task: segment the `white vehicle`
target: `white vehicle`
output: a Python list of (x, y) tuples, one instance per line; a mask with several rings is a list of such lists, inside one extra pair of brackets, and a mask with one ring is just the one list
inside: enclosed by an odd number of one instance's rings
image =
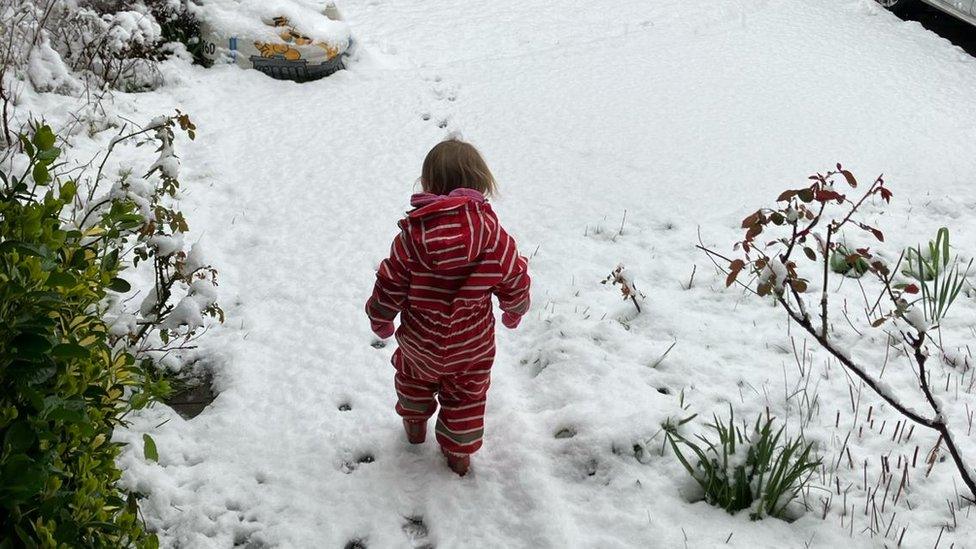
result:
[(971, 24), (976, 25), (976, 0), (877, 0), (880, 4), (889, 9), (896, 12), (904, 9), (917, 2), (922, 1), (962, 20)]

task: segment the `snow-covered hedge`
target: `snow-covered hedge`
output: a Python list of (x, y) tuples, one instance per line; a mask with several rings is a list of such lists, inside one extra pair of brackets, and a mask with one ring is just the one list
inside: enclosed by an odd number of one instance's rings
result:
[(28, 118), (18, 98), (25, 91), (87, 97), (88, 101), (97, 102), (110, 90), (141, 91), (155, 88), (162, 83), (158, 62), (172, 55), (187, 55), (187, 48), (198, 47), (198, 28), (186, 0), (129, 0), (117, 2), (61, 0), (26, 0), (0, 3), (0, 26), (4, 39), (0, 44), (0, 148), (11, 142)]

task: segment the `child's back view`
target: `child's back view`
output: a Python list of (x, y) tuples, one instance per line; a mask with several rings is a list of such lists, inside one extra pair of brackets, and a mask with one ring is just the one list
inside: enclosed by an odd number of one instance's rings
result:
[(515, 328), (529, 307), (529, 278), (525, 259), (518, 254), (515, 241), (503, 229), (485, 198), (496, 190), (494, 179), (475, 147), (454, 139), (436, 145), (425, 158), (421, 179), (424, 192), (411, 197), (412, 210), (399, 224), (401, 232), (393, 243), (390, 257), (380, 264), (374, 291), (365, 308), (377, 336), (385, 339), (394, 334), (393, 318), (400, 313), (400, 326), (395, 335), (399, 346), (393, 356), (396, 389), (399, 399), (395, 410), (402, 416), (409, 441), (417, 445), (425, 441), (427, 421), (440, 406), (435, 432), (452, 470), (463, 476), (468, 471), (470, 456), (482, 446), (485, 405), (495, 351), (491, 294), (497, 295), (503, 313), (502, 320), (507, 327)]

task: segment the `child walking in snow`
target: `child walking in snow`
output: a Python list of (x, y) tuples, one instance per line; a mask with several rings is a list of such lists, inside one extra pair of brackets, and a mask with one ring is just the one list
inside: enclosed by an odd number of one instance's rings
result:
[[(519, 255), (514, 239), (502, 228), (486, 199), (496, 191), (496, 182), (478, 151), (472, 145), (453, 138), (436, 145), (424, 159), (421, 178), (422, 192), (411, 196), (412, 210), (399, 223), (401, 232), (393, 241), (390, 256), (380, 264), (374, 290), (365, 308), (373, 330), (381, 340), (396, 334), (398, 347), (392, 358), (398, 402), (396, 406), (410, 443), (419, 444), (425, 442), (428, 420), (440, 406), (434, 433), (451, 469), (462, 477), (470, 467), (470, 456), (482, 446), (486, 398), (495, 351), (492, 294), (498, 296), (504, 326), (514, 330), (529, 307), (530, 280), (525, 259)], [(400, 314), (400, 329), (394, 330), (393, 319)]]

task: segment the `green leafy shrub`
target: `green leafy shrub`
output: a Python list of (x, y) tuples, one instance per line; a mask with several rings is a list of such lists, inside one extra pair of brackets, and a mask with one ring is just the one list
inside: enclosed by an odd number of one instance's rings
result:
[[(801, 437), (783, 440), (783, 426), (774, 432), (771, 417), (763, 422), (761, 415), (756, 421), (752, 433), (746, 432), (745, 424), (741, 429), (735, 424), (734, 415), (730, 407), (729, 419), (725, 424), (715, 415), (713, 424), (709, 425), (718, 434), (718, 441), (714, 442), (701, 435), (696, 436), (701, 445), (680, 435), (675, 427), (666, 427), (668, 440), (678, 459), (704, 492), (706, 502), (732, 513), (750, 508), (750, 518), (757, 520), (767, 516), (782, 517), (789, 503), (796, 499), (814, 471), (821, 463), (812, 456), (812, 443), (806, 445)], [(682, 451), (682, 446), (690, 450), (698, 461), (693, 466)]]
[[(135, 183), (123, 176), (105, 196), (95, 196), (103, 176), (101, 168), (93, 180), (59, 176), (61, 151), (49, 126), (34, 127), (31, 136), (20, 136), (21, 164), (15, 174), (5, 162), (0, 169), (0, 548), (26, 546), (57, 547), (157, 547), (156, 537), (144, 531), (134, 496), (125, 494), (116, 486), (121, 474), (114, 462), (123, 446), (111, 439), (114, 429), (124, 425), (126, 415), (163, 397), (170, 389), (167, 381), (156, 374), (153, 360), (186, 344), (199, 326), (173, 319), (178, 294), (193, 302), (203, 316), (223, 316), (215, 301), (194, 295), (215, 282), (215, 271), (208, 265), (186, 266), (187, 256), (180, 246), (162, 251), (152, 243), (188, 228), (181, 214), (167, 205), (178, 187), (170, 162), (174, 129), (177, 125), (192, 133), (192, 123), (183, 115), (159, 118), (146, 128), (114, 140), (110, 150), (125, 139), (151, 134), (161, 158), (141, 180), (142, 196), (132, 190)], [(156, 287), (142, 303), (146, 314), (126, 331), (110, 324), (124, 314), (119, 309), (132, 287), (118, 275), (139, 259), (153, 263)], [(157, 459), (155, 444), (147, 434), (143, 448), (147, 459)]]
[(140, 399), (144, 405), (165, 388), (148, 386), (132, 355), (111, 345), (106, 325), (96, 312), (110, 287), (120, 286), (118, 256), (104, 242), (86, 243), (98, 235), (118, 233), (141, 223), (129, 208), (119, 206), (85, 231), (66, 231), (58, 217), (77, 192), (75, 181), (53, 182), (49, 170), (60, 154), (50, 128), (40, 127), (23, 146), (30, 160), (28, 173), (19, 176), (0, 172), (4, 187), (0, 202), (0, 355), (0, 440), (4, 441), (0, 455), (0, 536), (17, 545), (154, 546), (154, 537), (143, 532), (133, 505), (113, 486), (121, 476), (114, 462), (121, 446), (111, 440), (112, 432), (133, 405), (123, 397), (128, 391), (148, 397)]

